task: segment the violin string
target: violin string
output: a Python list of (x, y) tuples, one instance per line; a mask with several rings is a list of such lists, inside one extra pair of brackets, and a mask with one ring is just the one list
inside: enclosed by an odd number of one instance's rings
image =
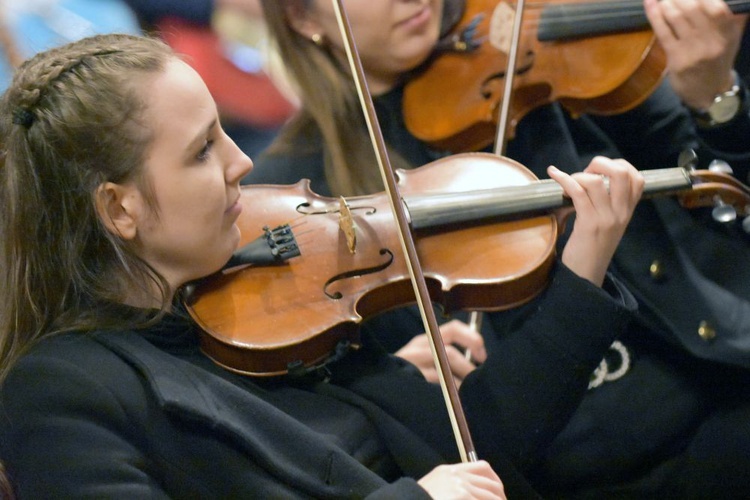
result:
[[(526, 8), (531, 8), (543, 10), (551, 5), (555, 6), (565, 6), (567, 10), (580, 10), (589, 11), (592, 9), (604, 11), (609, 10), (624, 10), (632, 9), (632, 12), (644, 12), (642, 0), (630, 0), (608, 1), (595, 0), (590, 2), (584, 2), (553, 4), (547, 1), (533, 2), (526, 4)], [(750, 0), (724, 0), (728, 6), (750, 7)]]
[[(646, 15), (641, 0), (621, 0), (623, 1), (607, 2), (597, 1), (571, 4), (566, 6), (565, 16), (549, 16), (543, 19), (539, 17), (522, 21), (524, 28), (536, 28), (542, 25), (552, 26), (591, 21), (604, 21), (623, 18), (635, 18)], [(750, 12), (750, 0), (725, 0), (726, 4), (736, 13)], [(525, 8), (542, 10), (549, 7), (549, 2), (532, 2)]]
[[(291, 220), (288, 224), (292, 231), (293, 236), (301, 255), (305, 255), (307, 253), (305, 249), (310, 241), (313, 246), (315, 244), (316, 236), (316, 227), (308, 224), (306, 213), (302, 215)], [(297, 229), (302, 228), (302, 231)], [(310, 226), (306, 228), (305, 226)]]

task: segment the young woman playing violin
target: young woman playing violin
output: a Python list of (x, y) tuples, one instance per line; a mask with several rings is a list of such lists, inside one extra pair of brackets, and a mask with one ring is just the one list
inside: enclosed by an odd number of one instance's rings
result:
[[(532, 398), (525, 414), (545, 429), (543, 434), (516, 440), (506, 450), (542, 493), (555, 497), (607, 497), (748, 495), (750, 429), (737, 423), (748, 418), (748, 372), (750, 365), (750, 284), (750, 251), (738, 224), (720, 224), (710, 219), (710, 208), (687, 211), (673, 198), (664, 197), (639, 203), (601, 290), (604, 266), (593, 276), (579, 266), (594, 256), (606, 264), (614, 249), (598, 246), (589, 232), (602, 231), (590, 214), (579, 212), (571, 234), (560, 238), (561, 256), (547, 291), (523, 307), (487, 316), (481, 338), (459, 320), (445, 323), (443, 332), (456, 378), (468, 383), (475, 367), (450, 343), (466, 349), (481, 363), (487, 351), (506, 372), (502, 383), (518, 383), (520, 366), (534, 377), (524, 396)], [(670, 76), (633, 109), (613, 116), (573, 116), (558, 102), (533, 108), (517, 125), (504, 153), (542, 177), (560, 178), (550, 165), (571, 173), (589, 164), (594, 156), (623, 157), (642, 170), (677, 166), (679, 154), (689, 147), (697, 151), (701, 167), (718, 158), (730, 162), (740, 182), (750, 173), (750, 121), (745, 86), (730, 70), (746, 18), (733, 15), (722, 1), (649, 0), (635, 6), (644, 9), (665, 51)], [(330, 0), (266, 0), (263, 5), (271, 34), (300, 93), (303, 108), (243, 183), (292, 183), (307, 177), (315, 193), (347, 196), (376, 192), (382, 188)], [(406, 127), (402, 98), (412, 81), (440, 58), (466, 6), (455, 0), (388, 0), (377, 2), (344, 2), (393, 164), (404, 169), (418, 167), (455, 153), (417, 139)], [(560, 396), (571, 413), (558, 414), (558, 428), (538, 406), (556, 367), (538, 356), (554, 337), (571, 339), (556, 345), (575, 359), (581, 343), (590, 343), (586, 353), (602, 361), (586, 383)], [(435, 379), (420, 319), (407, 308), (374, 319), (366, 324), (387, 348), (416, 363), (428, 378)], [(612, 284), (627, 282), (640, 304), (636, 323), (600, 328), (615, 298), (631, 297), (628, 292), (613, 293)], [(740, 98), (741, 105), (717, 124), (704, 119), (714, 96), (730, 90)], [(514, 348), (520, 337), (532, 344), (525, 351)], [(506, 421), (498, 419), (494, 428), (503, 433)], [(514, 413), (516, 397), (502, 411)], [(475, 34), (479, 44), (488, 36), (483, 32)]]
[[(536, 495), (505, 457), (506, 449), (517, 455), (531, 453), (556, 433), (574, 405), (566, 395), (582, 391), (602, 352), (632, 312), (597, 286), (559, 270), (550, 291), (565, 301), (571, 292), (605, 314), (586, 324), (594, 334), (585, 337), (571, 327), (558, 332), (556, 322), (576, 322), (573, 304), (538, 316), (539, 334), (516, 338), (515, 351), (533, 353), (533, 364), (511, 366), (492, 355), (461, 384), (461, 395), (481, 459), (460, 463), (440, 389), (363, 335), (361, 348), (326, 366), (325, 377), (318, 372), (292, 377), (251, 378), (220, 367), (200, 351), (200, 331), (176, 299), (185, 285), (223, 268), (241, 239), (237, 222), (243, 210), (267, 213), (269, 207), (240, 203), (240, 180), (254, 166), (222, 130), (214, 102), (199, 76), (158, 40), (124, 35), (101, 35), (40, 53), (21, 65), (0, 104), (0, 167), (3, 300), (0, 329), (0, 455), (19, 498), (141, 497), (204, 498), (477, 498), (532, 497)], [(600, 158), (591, 162), (591, 172), (610, 176), (610, 197), (598, 175), (554, 173), (589, 225), (600, 227), (597, 218), (611, 219), (609, 230), (597, 233), (616, 240), (640, 195), (643, 180), (626, 162)], [(549, 366), (551, 377), (536, 391), (538, 366)], [(549, 416), (545, 422), (531, 417), (537, 411)], [(593, 210), (607, 210), (608, 216), (591, 216)], [(597, 263), (590, 279), (600, 279)], [(591, 239), (598, 231), (581, 229)]]

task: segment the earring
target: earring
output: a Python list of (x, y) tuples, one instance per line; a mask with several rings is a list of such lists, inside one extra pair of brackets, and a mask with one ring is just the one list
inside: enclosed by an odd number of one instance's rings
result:
[(311, 41), (318, 46), (322, 46), (323, 44), (323, 35), (319, 34), (320, 33), (316, 33), (311, 36)]

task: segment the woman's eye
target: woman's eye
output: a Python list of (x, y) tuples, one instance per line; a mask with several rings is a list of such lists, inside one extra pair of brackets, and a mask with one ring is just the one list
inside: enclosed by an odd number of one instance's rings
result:
[(208, 159), (210, 155), (214, 142), (213, 140), (210, 140), (206, 142), (206, 143), (199, 153), (197, 157), (200, 161), (204, 161)]

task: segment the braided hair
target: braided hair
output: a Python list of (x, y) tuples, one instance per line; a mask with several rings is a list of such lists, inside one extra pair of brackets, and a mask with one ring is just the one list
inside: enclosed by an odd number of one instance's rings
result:
[(114, 34), (90, 37), (39, 53), (20, 65), (0, 102), (0, 280), (0, 288), (6, 296), (0, 302), (0, 382), (22, 350), (41, 336), (63, 331), (99, 329), (116, 320), (112, 308), (106, 307), (123, 299), (125, 278), (130, 285), (150, 279), (160, 287), (165, 305), (167, 301), (166, 281), (135, 255), (126, 243), (105, 229), (98, 216), (94, 202), (96, 189), (104, 182), (136, 182), (149, 193), (141, 167), (151, 134), (148, 124), (142, 122), (144, 80), (159, 73), (175, 55), (165, 44), (152, 38)]

